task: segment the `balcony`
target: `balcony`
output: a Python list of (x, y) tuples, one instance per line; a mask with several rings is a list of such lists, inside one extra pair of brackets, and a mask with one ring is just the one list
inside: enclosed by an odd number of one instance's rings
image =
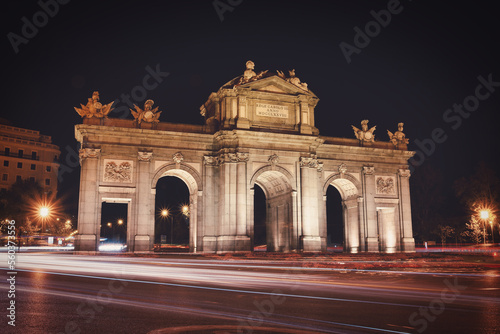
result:
[(16, 154), (12, 152), (0, 151), (0, 156), (4, 156), (16, 158), (25, 159), (35, 161), (39, 161), (40, 159), (40, 158), (37, 154), (36, 156), (31, 154)]

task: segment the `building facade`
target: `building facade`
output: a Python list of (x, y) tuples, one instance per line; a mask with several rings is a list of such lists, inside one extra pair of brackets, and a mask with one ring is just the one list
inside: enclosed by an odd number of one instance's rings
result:
[(55, 196), (57, 192), (57, 180), (59, 164), (57, 161), (60, 155), (60, 151), (59, 146), (52, 144), (51, 136), (41, 135), (39, 131), (32, 130), (0, 124), (0, 176), (0, 189), (7, 189), (18, 180), (32, 180), (38, 182), (45, 192), (51, 192)]
[(271, 73), (265, 71), (255, 74), (253, 63), (248, 62), (244, 74), (228, 82), (210, 96), (200, 109), (205, 121), (203, 126), (158, 122), (158, 108), (152, 108), (153, 101), (147, 100), (143, 110), (137, 107), (132, 120), (106, 118), (109, 110), (103, 110), (96, 93), (82, 109), (76, 108), (84, 122), (75, 126), (75, 136), (80, 143), (81, 175), (78, 229), (75, 245), (77, 251), (97, 251), (100, 233), (101, 208), (103, 203), (126, 203), (128, 210), (127, 244), (130, 251), (149, 251), (153, 250), (154, 234), (156, 184), (160, 178), (168, 176), (178, 177), (185, 182), (190, 194), (190, 250), (194, 252), (219, 252), (252, 251), (254, 244), (254, 192), (256, 185), (262, 189), (266, 198), (266, 234), (268, 251), (325, 251), (327, 246), (327, 188), (333, 185), (342, 197), (345, 252), (414, 252), (411, 216), (408, 159), (415, 153), (406, 149), (406, 139), (400, 130), (386, 142), (374, 141), (373, 132), (375, 128), (368, 129), (366, 120), (362, 122), (362, 130), (354, 127), (355, 139), (320, 136), (314, 121), (314, 111), (319, 99), (291, 70), (288, 77), (281, 72)]

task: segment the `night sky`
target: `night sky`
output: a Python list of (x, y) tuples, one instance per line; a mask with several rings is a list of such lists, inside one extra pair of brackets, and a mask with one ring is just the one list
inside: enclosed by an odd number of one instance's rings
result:
[[(74, 153), (78, 148), (74, 135), (74, 125), (82, 122), (74, 107), (86, 102), (95, 90), (99, 90), (102, 104), (116, 101), (117, 111), (109, 116), (132, 118), (122, 97), (138, 91), (149, 71), (161, 71), (156, 87), (146, 91), (146, 96), (132, 101), (142, 107), (145, 99), (153, 99), (163, 112), (160, 121), (202, 124), (199, 108), (211, 93), (233, 78), (242, 74), (247, 60), (254, 60), (256, 72), (295, 69), (297, 75), (320, 99), (315, 115), (320, 135), (355, 138), (350, 124), (360, 127), (360, 120), (369, 119), (369, 126), (377, 125), (376, 139), (388, 141), (387, 130), (395, 132), (398, 122), (405, 122), (404, 132), (410, 140), (410, 149), (422, 151), (419, 163), (432, 164), (444, 172), (448, 186), (456, 178), (469, 175), (478, 161), (483, 159), (495, 169), (499, 149), (497, 113), (500, 109), (499, 20), (495, 4), (485, 1), (441, 3), (421, 0), (383, 1), (274, 1), (226, 0), (210, 1), (69, 1), (55, 9), (53, 0), (47, 0), (52, 16), (41, 14), (42, 6), (35, 1), (11, 1), (4, 3), (2, 23), (4, 38), (2, 55), (4, 59), (2, 116), (16, 126), (38, 130), (51, 137), (61, 149), (61, 162), (72, 168), (63, 175), (59, 194), (65, 196), (69, 210), (76, 210), (80, 168), (74, 166)], [(428, 142), (436, 128), (442, 129), (439, 139), (446, 135), (446, 140), (427, 153), (416, 145), (415, 141)], [(467, 118), (447, 109), (465, 101), (472, 110)], [(490, 90), (479, 88), (482, 100), (473, 97), (480, 82), (479, 76), (491, 81)], [(369, 41), (358, 35), (368, 27)], [(37, 31), (28, 28), (34, 21), (38, 23)], [(375, 14), (384, 26), (373, 24)], [(351, 55), (346, 58), (340, 43)], [(389, 20), (386, 14), (389, 8), (393, 12)]]

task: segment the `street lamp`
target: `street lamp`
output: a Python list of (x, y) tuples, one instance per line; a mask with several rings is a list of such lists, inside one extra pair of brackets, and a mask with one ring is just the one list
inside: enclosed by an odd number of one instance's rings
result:
[(494, 245), (494, 229), (493, 222), (491, 219), (489, 222), (491, 227), (492, 235), (492, 242)]
[(483, 219), (483, 241), (485, 245), (486, 243), (486, 239), (485, 230), (486, 222), (489, 217), (489, 211), (487, 210), (481, 210), (480, 213), (480, 218)]
[(49, 215), (49, 208), (44, 206), (40, 208), (39, 213), (40, 217), (45, 218), (47, 218)]

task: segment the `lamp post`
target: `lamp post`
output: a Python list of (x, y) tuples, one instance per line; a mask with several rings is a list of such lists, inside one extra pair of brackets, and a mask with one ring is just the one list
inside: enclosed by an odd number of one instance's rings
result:
[(485, 245), (486, 243), (486, 237), (485, 230), (486, 222), (489, 217), (489, 211), (487, 210), (481, 210), (480, 213), (480, 218), (483, 219), (483, 241)]
[(491, 219), (489, 222), (491, 227), (492, 233), (492, 242), (494, 245), (494, 229), (493, 222)]

